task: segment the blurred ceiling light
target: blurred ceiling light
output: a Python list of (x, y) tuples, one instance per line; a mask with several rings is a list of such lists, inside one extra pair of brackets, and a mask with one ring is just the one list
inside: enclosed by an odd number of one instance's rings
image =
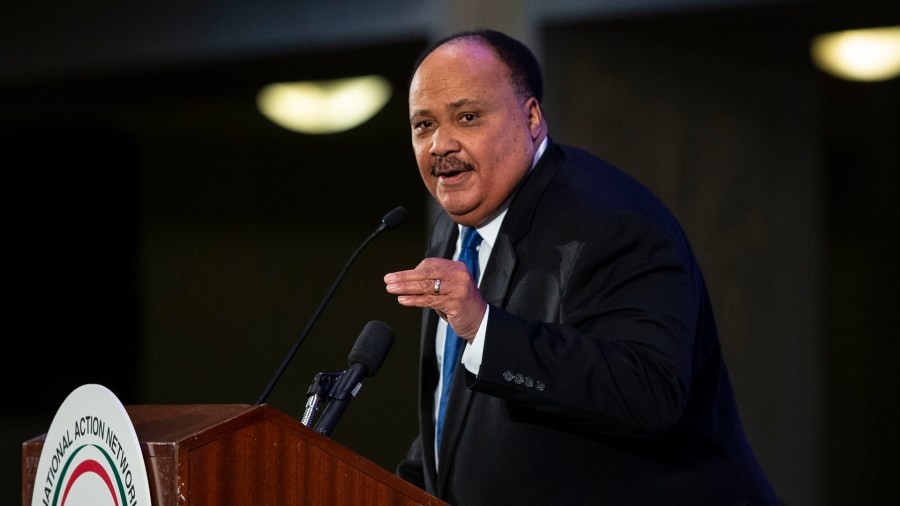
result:
[(813, 60), (820, 69), (844, 79), (856, 81), (881, 81), (900, 76), (900, 26), (892, 26), (821, 34), (814, 38), (811, 47)]
[(265, 86), (259, 93), (257, 99), (258, 108), (265, 116), (275, 123), (289, 130), (310, 134), (326, 134), (344, 131), (356, 127), (371, 118), (384, 107), (391, 95), (391, 85), (384, 77), (374, 75), (323, 81), (310, 81), (283, 83), (275, 83)]

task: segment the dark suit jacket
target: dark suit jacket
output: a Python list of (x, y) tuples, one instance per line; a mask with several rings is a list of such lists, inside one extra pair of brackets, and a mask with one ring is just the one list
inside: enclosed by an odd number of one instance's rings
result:
[[(551, 142), (542, 158), (514, 196), (483, 274), (481, 290), (490, 307), (483, 361), (477, 378), (460, 365), (454, 377), (440, 453), (440, 473), (434, 471), (433, 393), (438, 381), (434, 345), (437, 318), (433, 310), (425, 310), (421, 348), (420, 435), (396, 471), (402, 477), (455, 505), (664, 505), (668, 504), (713, 505), (775, 504), (776, 499), (744, 436), (722, 355), (704, 280), (678, 222), (648, 190), (624, 173), (587, 152)], [(427, 256), (452, 257), (457, 226), (443, 213), (436, 222)]]

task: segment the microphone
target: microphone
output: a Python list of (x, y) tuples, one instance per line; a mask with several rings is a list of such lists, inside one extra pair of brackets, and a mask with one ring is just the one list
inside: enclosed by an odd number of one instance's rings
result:
[(374, 235), (380, 233), (384, 228), (393, 229), (400, 225), (406, 218), (408, 214), (406, 208), (400, 206), (387, 213), (382, 219), (382, 223), (372, 235), (374, 238)]
[(257, 404), (263, 404), (291, 361), (339, 284), (362, 249), (377, 235), (387, 229), (393, 229), (400, 225), (408, 215), (407, 209), (401, 206), (393, 209), (383, 217), (380, 224), (357, 248), (351, 256), (335, 280), (292, 347), (279, 368), (271, 379), (270, 382), (257, 401)]
[(394, 334), (392, 330), (387, 324), (377, 321), (369, 321), (356, 341), (348, 357), (350, 368), (345, 371), (334, 385), (329, 395), (330, 400), (318, 421), (315, 423), (314, 430), (324, 435), (329, 436), (352, 398), (356, 395), (361, 387), (364, 378), (372, 376), (377, 372), (387, 355), (394, 342)]

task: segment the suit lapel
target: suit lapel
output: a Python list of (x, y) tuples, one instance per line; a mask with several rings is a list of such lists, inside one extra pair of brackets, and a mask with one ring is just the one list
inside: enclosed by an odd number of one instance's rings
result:
[(490, 258), (484, 272), (480, 287), (482, 295), (488, 304), (499, 307), (503, 307), (513, 271), (517, 262), (514, 246), (514, 239), (501, 230), (493, 246)]
[(481, 292), (488, 304), (503, 308), (507, 303), (513, 273), (518, 261), (516, 246), (523, 236), (530, 230), (534, 214), (543, 193), (562, 165), (563, 158), (562, 151), (550, 140), (544, 155), (522, 184), (513, 199), (499, 232), (480, 286)]

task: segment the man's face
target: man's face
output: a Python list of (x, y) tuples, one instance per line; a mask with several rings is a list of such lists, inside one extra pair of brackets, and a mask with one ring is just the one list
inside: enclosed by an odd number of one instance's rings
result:
[(507, 67), (486, 47), (473, 39), (453, 41), (438, 48), (424, 60), (414, 75), (409, 91), (409, 104), (413, 146), (420, 174), (429, 192), (457, 223), (469, 226), (479, 226), (498, 209), (528, 172), (536, 149), (543, 137), (545, 127), (537, 101), (532, 98), (522, 103), (514, 92)]

